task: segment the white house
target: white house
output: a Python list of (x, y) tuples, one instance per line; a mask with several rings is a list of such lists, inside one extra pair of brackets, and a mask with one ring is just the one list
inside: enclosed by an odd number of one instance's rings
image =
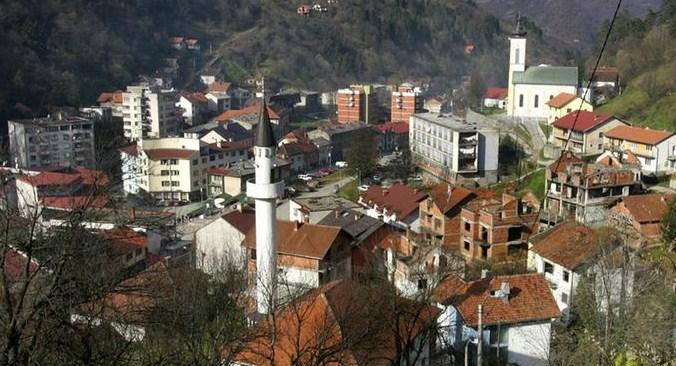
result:
[(543, 65), (526, 66), (526, 33), (520, 29), (520, 24), (517, 24), (517, 30), (509, 37), (510, 45), (508, 80), (507, 115), (518, 118), (529, 118), (547, 120), (549, 113), (549, 108), (545, 103), (561, 93), (578, 94), (578, 68), (574, 67)]
[[(566, 221), (545, 232), (534, 236), (530, 242), (528, 261), (528, 268), (544, 276), (548, 283), (554, 297), (565, 321), (569, 320), (575, 297), (576, 289), (583, 277), (588, 274), (594, 274), (597, 298), (601, 300), (599, 304), (600, 310), (607, 309), (608, 305), (604, 294), (608, 294), (612, 304), (618, 304), (622, 298), (622, 280), (627, 293), (631, 292), (633, 281), (632, 271), (626, 271), (623, 279), (621, 264), (621, 258), (614, 248), (604, 248), (598, 237), (592, 229), (586, 226), (578, 224), (573, 221)], [(611, 289), (610, 294), (604, 289)]]
[(652, 174), (669, 173), (676, 171), (676, 133), (669, 131), (627, 126), (618, 126), (605, 132), (604, 137), (604, 148), (607, 150), (620, 152), (626, 155), (626, 151), (631, 151), (636, 157), (641, 164), (641, 168), (644, 173)]
[(195, 234), (195, 259), (196, 267), (205, 273), (213, 275), (218, 275), (219, 271), (227, 268), (227, 266), (235, 265), (244, 268), (246, 261), (246, 249), (242, 244), (247, 234), (255, 224), (255, 211), (248, 209), (243, 209), (240, 204), (237, 210), (221, 216), (207, 225), (199, 229)]
[(479, 280), (467, 282), (456, 276), (447, 277), (435, 288), (434, 299), (443, 312), (439, 317), (439, 344), (443, 347), (452, 347), (459, 351), (467, 346), (475, 348), (479, 337), (478, 331), (479, 311), (481, 311), (483, 334), (482, 332), (483, 355), (501, 355), (495, 364), (517, 364), (521, 366), (547, 366), (549, 358), (552, 321), (561, 315), (544, 277), (539, 274), (522, 274), (508, 276), (484, 277)]
[(358, 208), (360, 206), (349, 200), (336, 196), (325, 196), (321, 197), (308, 197), (302, 198), (300, 197), (289, 199), (289, 220), (304, 223), (310, 223), (314, 224), (319, 222), (327, 216), (337, 210), (343, 211)]
[(359, 198), (358, 203), (367, 209), (367, 215), (381, 220), (388, 223), (404, 228), (411, 226), (419, 217), (419, 202), (427, 198), (427, 194), (402, 184), (395, 184), (390, 187), (385, 189), (380, 186), (374, 185), (370, 186), (367, 191), (363, 192)]
[(208, 111), (209, 100), (203, 93), (197, 92), (192, 93), (182, 93), (176, 105), (182, 109), (184, 119), (191, 125), (195, 125), (203, 123), (206, 119)]

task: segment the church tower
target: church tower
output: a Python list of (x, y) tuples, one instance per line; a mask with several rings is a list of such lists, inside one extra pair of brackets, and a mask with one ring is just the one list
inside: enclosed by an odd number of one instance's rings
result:
[(247, 181), (247, 195), (255, 200), (256, 260), (256, 290), (257, 312), (261, 314), (268, 314), (274, 310), (274, 300), (277, 288), (277, 240), (276, 207), (277, 199), (281, 197), (284, 187), (284, 182), (274, 182), (273, 173), (276, 145), (265, 99), (263, 96), (261, 106), (254, 147), (255, 163), (255, 179)]
[(515, 94), (513, 81), (515, 72), (524, 72), (526, 68), (526, 45), (527, 41), (526, 36), (526, 32), (522, 30), (520, 16), (518, 14), (515, 32), (509, 36), (510, 48), (509, 62), (508, 81), (507, 115), (514, 116), (517, 103)]

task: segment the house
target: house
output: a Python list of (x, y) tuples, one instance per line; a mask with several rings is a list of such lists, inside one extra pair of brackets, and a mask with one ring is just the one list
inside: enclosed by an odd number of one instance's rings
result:
[(574, 111), (556, 120), (552, 123), (553, 129), (550, 139), (551, 143), (559, 148), (579, 154), (588, 155), (600, 154), (604, 151), (603, 146), (603, 137), (606, 132), (618, 126), (628, 125), (628, 123), (611, 115), (601, 114), (583, 110), (578, 112)]
[[(99, 235), (100, 240), (109, 246), (108, 253), (108, 259), (113, 266), (115, 273), (121, 273), (136, 268), (144, 268), (146, 259), (150, 251), (151, 243), (148, 236), (145, 232), (138, 230), (134, 230), (125, 226), (119, 226), (112, 229), (101, 231)], [(152, 251), (159, 252), (161, 243), (158, 240), (153, 243), (154, 247)]]
[(8, 136), (10, 159), (10, 166), (32, 169), (74, 166), (92, 167), (100, 162), (96, 161), (95, 136), (95, 119), (83, 116), (69, 115), (63, 111), (40, 118), (13, 120), (8, 120)]
[(454, 184), (467, 180), (476, 180), (487, 183), (497, 182), (498, 160), (498, 131), (479, 127), (474, 123), (453, 115), (441, 115), (430, 113), (420, 113), (412, 116), (409, 125), (409, 144), (412, 157), (417, 160), (417, 165), (428, 174), (440, 180)]
[(242, 245), (246, 235), (255, 225), (255, 212), (238, 204), (238, 209), (220, 216), (196, 232), (194, 241), (195, 251), (195, 267), (205, 273), (218, 277), (233, 266), (245, 269), (246, 261), (246, 248)]
[[(343, 365), (363, 366), (377, 364), (393, 364), (408, 356), (407, 365), (420, 366), (429, 366), (432, 352), (433, 333), (439, 311), (433, 306), (387, 295), (384, 289), (378, 289), (343, 280), (328, 283), (319, 288), (311, 290), (279, 309), (275, 310), (274, 315), (264, 318), (252, 328), (250, 336), (245, 336), (242, 348), (223, 350), (224, 363), (240, 366)], [(390, 326), (399, 323), (399, 328)]]
[(308, 5), (299, 5), (297, 9), (297, 14), (301, 16), (310, 16), (310, 15), (312, 11), (312, 6)]
[(348, 124), (329, 124), (322, 126), (317, 129), (308, 132), (308, 136), (310, 140), (314, 140), (318, 138), (322, 138), (330, 142), (331, 147), (330, 158), (331, 162), (343, 161), (347, 159), (350, 154), (355, 140), (367, 133), (366, 131), (371, 132), (371, 126), (363, 123), (350, 123)]
[(297, 129), (290, 132), (278, 140), (279, 150), (279, 154), (293, 163), (291, 167), (292, 173), (303, 173), (318, 167), (318, 147), (310, 141), (307, 134), (304, 129)]
[(374, 125), (373, 129), (376, 133), (377, 144), (379, 153), (382, 154), (389, 153), (395, 151), (401, 151), (408, 150), (409, 146), (409, 125), (408, 121), (402, 121), (400, 122), (390, 122)]
[(332, 146), (330, 141), (322, 137), (317, 137), (309, 140), (310, 142), (316, 146), (317, 150), (317, 165), (320, 167), (332, 166), (332, 155), (331, 157)]
[(184, 42), (187, 49), (193, 51), (199, 51), (201, 47), (200, 46), (198, 39), (194, 38), (186, 38)]
[(289, 200), (289, 220), (304, 223), (318, 223), (332, 213), (340, 211), (355, 209), (361, 207), (353, 202), (337, 196), (326, 196), (322, 197), (297, 197)]
[(576, 94), (578, 90), (578, 68), (574, 67), (543, 65), (533, 66), (526, 66), (526, 47), (527, 43), (526, 32), (521, 29), (519, 21), (515, 31), (509, 38), (510, 46), (508, 80), (507, 115), (511, 117), (544, 120), (548, 119), (549, 109), (544, 103), (560, 93)]
[(429, 191), (429, 196), (424, 200), (419, 203), (420, 231), (424, 234), (427, 239), (440, 244), (445, 251), (449, 251), (460, 252), (460, 234), (461, 222), (460, 215), (462, 207), (471, 201), (477, 198), (485, 199), (491, 198), (496, 194), (487, 190), (471, 190), (458, 186), (453, 186), (445, 183), (441, 183), (432, 187)]
[(566, 93), (560, 93), (545, 103), (549, 108), (549, 115), (547, 121), (550, 124), (557, 120), (574, 111), (581, 110), (593, 112), (593, 107), (591, 104), (574, 94)]
[(176, 36), (172, 36), (174, 37), (169, 37), (168, 42), (169, 46), (177, 50), (184, 50), (185, 48), (184, 37)]
[(402, 84), (394, 91), (392, 91), (391, 98), (391, 105), (390, 122), (401, 122), (408, 123), (411, 115), (422, 112), (423, 110), (423, 100), (420, 88), (415, 87), (410, 84)]
[(61, 168), (63, 169), (46, 170), (17, 176), (15, 181), (16, 191), (16, 200), (19, 213), (25, 217), (42, 216), (42, 212), (46, 209), (65, 211), (100, 208), (109, 204), (110, 199), (104, 195), (109, 183), (108, 177), (101, 171), (79, 168)]
[(204, 122), (206, 119), (209, 107), (209, 100), (203, 93), (197, 92), (191, 93), (181, 93), (177, 105), (179, 107), (184, 111), (183, 116), (188, 125), (198, 125)]
[(425, 109), (429, 112), (438, 114), (443, 113), (447, 102), (439, 98), (429, 98), (425, 100), (424, 105), (424, 109)]
[(184, 131), (184, 136), (187, 137), (198, 138), (202, 141), (208, 144), (214, 144), (219, 142), (228, 143), (238, 142), (243, 143), (249, 146), (253, 146), (253, 133), (236, 123), (209, 122), (204, 124), (189, 128)]
[(464, 262), (456, 257), (447, 255), (441, 247), (424, 240), (410, 231), (404, 233), (395, 231), (391, 233), (378, 243), (378, 249), (383, 253), (379, 256), (382, 260), (384, 269), (388, 279), (398, 290), (401, 295), (408, 298), (428, 297), (439, 282), (452, 272), (464, 268)]
[(97, 99), (97, 102), (100, 107), (109, 108), (111, 109), (112, 118), (113, 117), (121, 119), (123, 118), (123, 91), (118, 90), (113, 92), (105, 92), (101, 93)]
[(557, 225), (552, 229), (534, 236), (530, 239), (528, 265), (529, 269), (543, 275), (549, 284), (552, 293), (563, 316), (563, 321), (568, 321), (574, 306), (577, 287), (584, 277), (594, 281), (595, 293), (602, 308), (608, 308), (607, 295), (614, 306), (625, 300), (622, 295), (622, 291), (631, 292), (633, 277), (632, 271), (628, 270), (623, 276), (621, 265), (623, 261), (620, 254), (612, 244), (607, 244), (601, 240), (596, 232), (589, 227), (578, 224), (573, 221), (567, 221)]
[(487, 108), (494, 108), (505, 109), (506, 105), (506, 101), (508, 93), (508, 88), (492, 87), (488, 87), (483, 96), (483, 100), (482, 105)]
[[(484, 358), (492, 359), (490, 364), (517, 364), (523, 366), (545, 366), (549, 364), (550, 346), (553, 321), (561, 316), (555, 300), (551, 294), (546, 279), (540, 274), (521, 274), (508, 276), (487, 276), (475, 281), (466, 281), (456, 276), (449, 277), (440, 283), (435, 290), (435, 301), (442, 310), (438, 320), (440, 329), (439, 343), (453, 348), (459, 352), (472, 346), (471, 354), (476, 354), (473, 346), (481, 340)], [(481, 322), (481, 334), (479, 327), (479, 318)]]
[(669, 205), (674, 198), (674, 195), (652, 194), (646, 194), (644, 195), (632, 195), (620, 198), (611, 208), (612, 213), (610, 216), (609, 224), (626, 234), (626, 237), (631, 247), (638, 249), (657, 243), (660, 239), (662, 234), (661, 225), (661, 221), (669, 209)]
[[(209, 168), (208, 173), (208, 193), (211, 197), (226, 194), (233, 197), (241, 194), (246, 191), (246, 182), (255, 177), (255, 170), (254, 161), (250, 159), (227, 164), (226, 167), (217, 167)], [(289, 181), (290, 173), (291, 162), (282, 158), (277, 155), (273, 169), (273, 176), (276, 181)]]
[(419, 216), (418, 208), (420, 202), (426, 198), (427, 194), (402, 184), (397, 183), (388, 188), (382, 188), (381, 186), (373, 185), (360, 195), (358, 203), (367, 209), (367, 215), (373, 217), (400, 227), (407, 228), (417, 220)]
[[(277, 220), (277, 258), (279, 273), (279, 283), (286, 286), (304, 288), (315, 288), (334, 280), (351, 278), (351, 238), (339, 228), (321, 225)], [(255, 278), (256, 268), (256, 238), (255, 227), (247, 233), (244, 243), (246, 247), (248, 262), (247, 267), (252, 279)]]
[(588, 163), (570, 152), (566, 152), (545, 170), (545, 193), (544, 210), (541, 219), (551, 223), (560, 221), (564, 218), (573, 218), (579, 223), (591, 225), (607, 224), (607, 206), (619, 198), (635, 194), (641, 190), (641, 173), (639, 165), (621, 161), (611, 155), (601, 156), (596, 162)]
[(597, 68), (592, 78), (591, 70), (587, 79), (591, 79), (591, 95), (592, 99), (597, 106), (608, 102), (612, 98), (621, 92), (620, 78), (618, 69), (615, 67), (602, 66)]
[(605, 132), (603, 141), (604, 145), (604, 149), (622, 154), (626, 157), (626, 151), (630, 151), (637, 158), (640, 163), (642, 171), (647, 174), (656, 174), (670, 173), (676, 171), (676, 133), (669, 131), (620, 125)]
[[(253, 104), (242, 109), (237, 109), (227, 110), (214, 118), (215, 121), (220, 122), (231, 122), (238, 123), (247, 130), (255, 132), (258, 123), (260, 110), (261, 110), (260, 104)], [(270, 121), (273, 126), (273, 130), (276, 136), (280, 136), (287, 131), (287, 127), (289, 122), (289, 114), (283, 111), (276, 111), (272, 106), (267, 106), (268, 113), (270, 117)]]
[(475, 200), (462, 207), (460, 215), (461, 219), (461, 252), (467, 261), (479, 260), (497, 262), (524, 258), (527, 253), (527, 239), (536, 229), (538, 213), (535, 207), (503, 192), (502, 199), (481, 199)]
[(212, 70), (210, 71), (206, 71), (201, 73), (200, 75), (200, 79), (201, 83), (207, 86), (211, 85), (217, 81), (218, 72)]

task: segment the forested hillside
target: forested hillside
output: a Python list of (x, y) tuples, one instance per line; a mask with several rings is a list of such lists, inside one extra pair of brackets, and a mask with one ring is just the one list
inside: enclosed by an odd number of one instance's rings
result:
[[(644, 19), (632, 18), (624, 16), (618, 19), (608, 47), (607, 56), (604, 60), (605, 64), (618, 66), (624, 86), (623, 94), (602, 107), (600, 111), (616, 114), (629, 119), (636, 124), (665, 129), (676, 130), (676, 47), (676, 1), (666, 1), (662, 9), (657, 13)], [(605, 32), (607, 23), (601, 31)]]

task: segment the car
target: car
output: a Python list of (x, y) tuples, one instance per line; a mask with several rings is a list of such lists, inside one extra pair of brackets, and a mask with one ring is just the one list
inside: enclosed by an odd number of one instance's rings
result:
[(313, 178), (312, 176), (305, 174), (301, 174), (297, 176), (298, 179), (305, 182), (312, 180)]
[(382, 181), (382, 176), (377, 174), (372, 176), (373, 181), (378, 182)]
[(336, 167), (339, 168), (344, 168), (348, 167), (348, 163), (345, 161), (337, 161), (335, 164)]
[(408, 179), (410, 181), (421, 181), (422, 179), (423, 178), (419, 175), (411, 175), (413, 176), (409, 176)]
[(362, 185), (358, 187), (358, 189), (360, 192), (364, 192), (368, 190), (369, 189), (369, 185)]

